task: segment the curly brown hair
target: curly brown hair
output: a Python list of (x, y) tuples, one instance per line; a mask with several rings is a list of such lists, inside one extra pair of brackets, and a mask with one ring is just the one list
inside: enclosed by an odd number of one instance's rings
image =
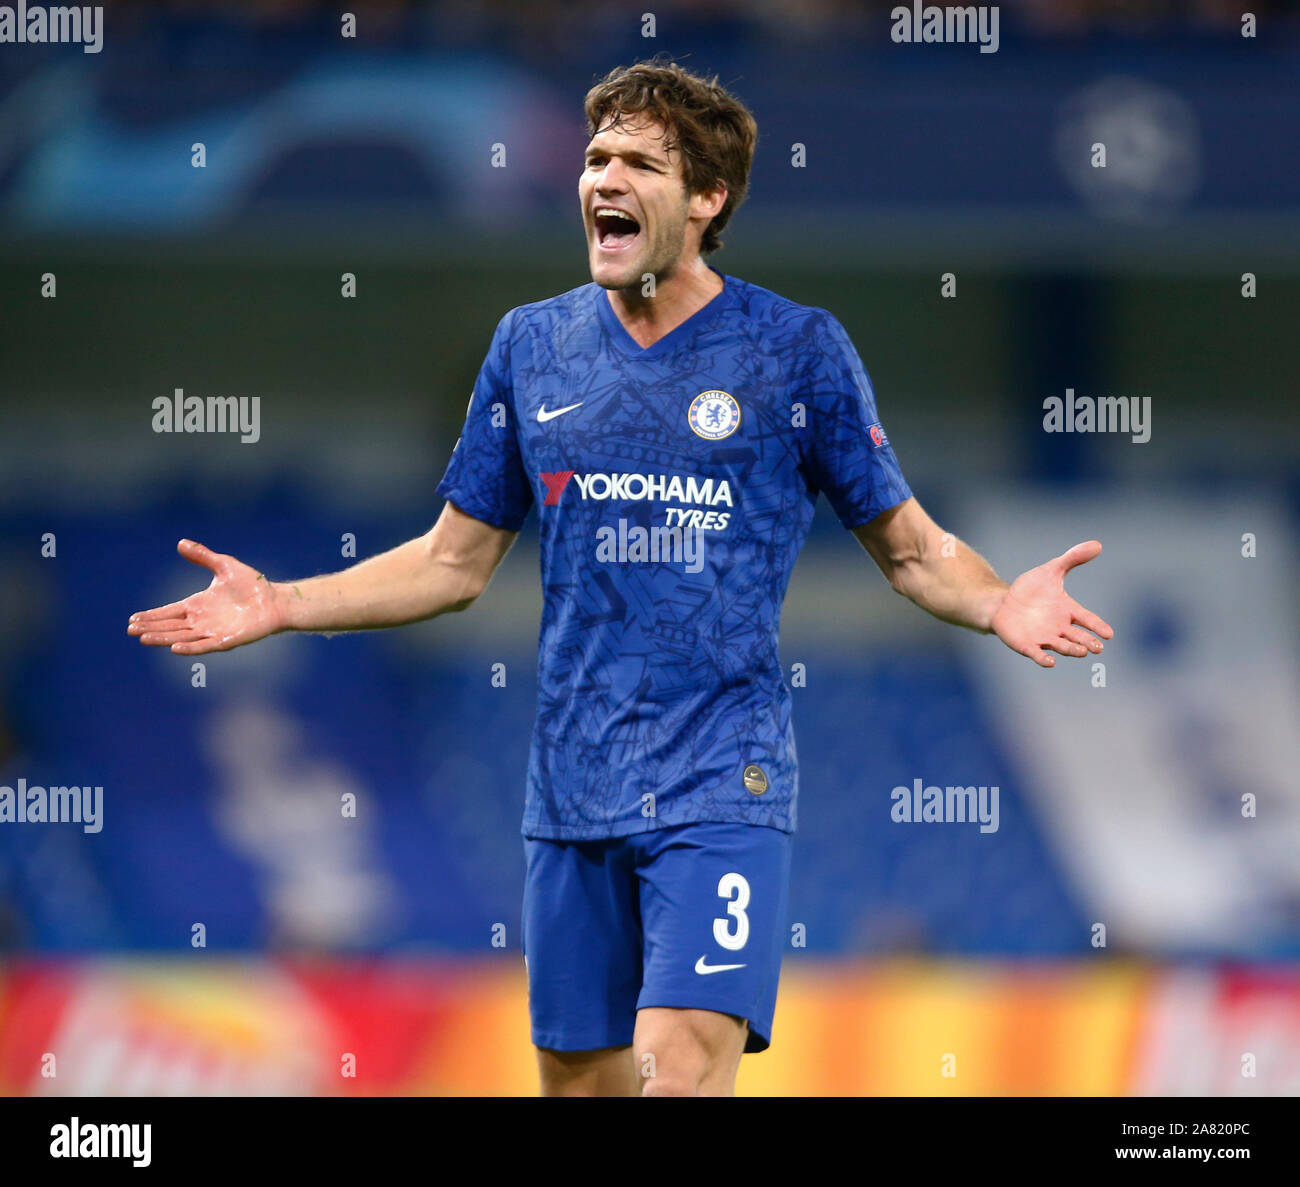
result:
[(687, 193), (704, 193), (723, 185), (728, 193), (722, 207), (705, 229), (700, 250), (705, 255), (722, 247), (721, 232), (746, 195), (757, 136), (757, 125), (749, 109), (720, 85), (716, 76), (707, 78), (690, 73), (673, 62), (657, 58), (612, 70), (587, 93), (584, 104), (588, 135), (625, 125), (629, 118), (646, 114), (664, 127), (670, 146), (680, 150)]

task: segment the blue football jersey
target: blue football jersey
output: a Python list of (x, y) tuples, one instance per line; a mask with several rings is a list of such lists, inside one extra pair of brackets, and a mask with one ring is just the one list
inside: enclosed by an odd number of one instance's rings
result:
[(472, 517), (515, 531), (537, 505), (544, 604), (539, 641), (539, 702), (527, 779), (523, 834), (535, 838), (586, 840), (619, 836), (698, 821), (741, 822), (795, 831), (798, 770), (789, 693), (778, 659), (779, 615), (791, 572), (823, 490), (846, 528), (863, 524), (911, 495), (878, 417), (870, 381), (843, 327), (825, 310), (803, 306), (728, 275), (722, 293), (648, 349), (639, 346), (619, 321), (604, 290), (593, 283), (507, 313), (496, 330), (439, 493)]

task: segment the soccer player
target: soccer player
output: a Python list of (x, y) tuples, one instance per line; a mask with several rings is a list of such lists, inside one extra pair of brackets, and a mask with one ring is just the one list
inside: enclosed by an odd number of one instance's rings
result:
[(757, 132), (751, 113), (722, 87), (671, 64), (651, 62), (613, 71), (585, 97), (590, 139), (578, 186), (592, 283), (506, 314), (497, 327), (439, 492), (447, 502), (430, 533), (333, 575), (282, 584), (188, 539), (177, 551), (214, 574), (209, 588), (185, 600), (131, 616), (129, 633), (185, 656), (230, 649), (283, 630), (326, 632), (396, 626), (471, 606), (536, 506), (545, 596), (539, 647), (539, 704), (526, 783), (524, 937), (532, 1028), (543, 1094), (731, 1095), (741, 1055), (769, 1045), (784, 940), (797, 778), (789, 694), (777, 658), (779, 610), (820, 491), (898, 591), (943, 620), (992, 635), (1041, 666), (1100, 651), (1112, 628), (1065, 593), (1064, 574), (1102, 551), (1097, 540), (1079, 544), (1007, 584), (969, 547), (942, 532), (912, 495), (877, 416), (872, 386), (845, 331), (833, 316), (716, 271), (705, 262), (745, 193)]

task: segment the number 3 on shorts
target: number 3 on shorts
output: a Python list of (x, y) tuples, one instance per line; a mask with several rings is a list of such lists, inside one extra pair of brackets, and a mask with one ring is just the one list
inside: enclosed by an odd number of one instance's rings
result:
[[(745, 910), (750, 900), (750, 887), (745, 877), (738, 873), (726, 873), (720, 880), (717, 892), (719, 897), (729, 900), (726, 907), (727, 917), (717, 917), (713, 923), (713, 931), (716, 942), (729, 951), (741, 950), (748, 940), (749, 920)], [(735, 924), (735, 931), (731, 930), (731, 919)]]

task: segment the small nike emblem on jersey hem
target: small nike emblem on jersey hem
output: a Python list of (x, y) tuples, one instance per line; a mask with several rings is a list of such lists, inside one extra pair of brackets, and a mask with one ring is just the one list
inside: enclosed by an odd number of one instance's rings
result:
[(738, 969), (746, 967), (744, 964), (710, 965), (706, 963), (706, 957), (702, 955), (697, 961), (695, 967), (695, 972), (700, 975), (705, 975), (713, 973)]
[(582, 401), (562, 408), (551, 411), (546, 410), (545, 405), (541, 406), (537, 413), (537, 419), (539, 423), (544, 423), (577, 408), (581, 406), (586, 401)]

